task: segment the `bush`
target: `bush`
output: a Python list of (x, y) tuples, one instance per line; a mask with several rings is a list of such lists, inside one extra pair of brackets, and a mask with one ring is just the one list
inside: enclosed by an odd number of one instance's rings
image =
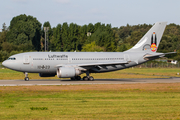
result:
[(48, 110), (48, 108), (46, 107), (30, 107), (31, 110)]
[(2, 62), (8, 58), (10, 54), (6, 51), (0, 51), (0, 61)]

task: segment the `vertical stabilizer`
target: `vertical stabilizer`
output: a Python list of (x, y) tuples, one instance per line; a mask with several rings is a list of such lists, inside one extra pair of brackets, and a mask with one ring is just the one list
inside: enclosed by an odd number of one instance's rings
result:
[(125, 52), (144, 52), (142, 51), (147, 52), (156, 52), (158, 48), (159, 44), (165, 29), (167, 22), (159, 22), (155, 23), (152, 27), (140, 40), (135, 46)]

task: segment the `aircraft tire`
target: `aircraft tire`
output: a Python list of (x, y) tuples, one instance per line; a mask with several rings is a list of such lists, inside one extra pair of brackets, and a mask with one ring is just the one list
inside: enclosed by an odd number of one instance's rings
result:
[(24, 79), (25, 81), (29, 81), (29, 77), (25, 77)]
[(94, 79), (91, 75), (89, 78), (90, 81), (94, 81)]
[(76, 76), (76, 80), (81, 80), (81, 77), (80, 76)]
[(83, 78), (84, 81), (88, 81), (88, 77), (86, 76), (84, 77)]

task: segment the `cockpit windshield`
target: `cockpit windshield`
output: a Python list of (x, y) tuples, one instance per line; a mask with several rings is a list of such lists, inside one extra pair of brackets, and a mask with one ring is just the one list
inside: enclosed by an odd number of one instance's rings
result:
[(16, 58), (8, 58), (8, 60), (16, 60)]

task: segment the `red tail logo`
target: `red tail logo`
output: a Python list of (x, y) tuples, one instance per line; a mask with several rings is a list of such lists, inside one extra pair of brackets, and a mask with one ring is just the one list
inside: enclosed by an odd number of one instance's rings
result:
[(155, 52), (157, 49), (157, 38), (155, 32), (153, 32), (151, 39), (151, 48), (150, 46), (151, 50), (151, 51)]

